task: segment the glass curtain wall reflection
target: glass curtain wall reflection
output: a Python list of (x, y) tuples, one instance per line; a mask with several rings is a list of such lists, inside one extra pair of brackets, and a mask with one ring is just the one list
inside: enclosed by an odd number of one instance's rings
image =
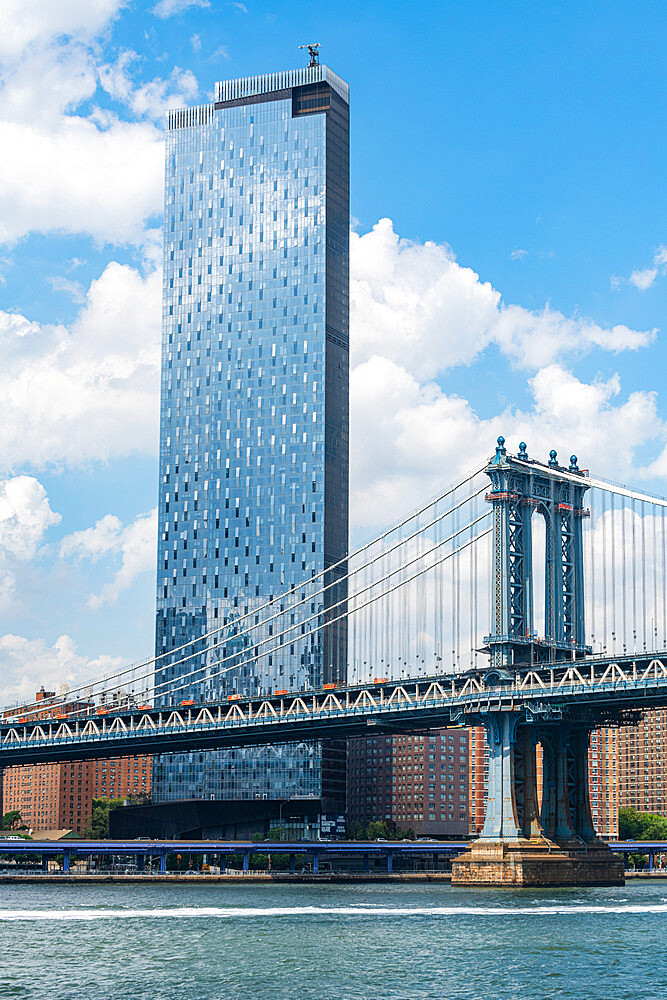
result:
[[(168, 113), (165, 170), (164, 266), (156, 645), (158, 704), (178, 706), (184, 702), (316, 687), (346, 678), (347, 637), (340, 623), (327, 630), (327, 609), (344, 601), (348, 534), (349, 102), (347, 85), (325, 66), (219, 83), (212, 104)], [(325, 809), (340, 809), (344, 801), (345, 755), (340, 745), (303, 744), (223, 752), (161, 756), (154, 761), (153, 800), (322, 796)], [(296, 630), (287, 642), (272, 641), (271, 623), (245, 635), (255, 611), (284, 594), (300, 595), (300, 584), (329, 569), (324, 582), (332, 584), (311, 608), (324, 628)]]

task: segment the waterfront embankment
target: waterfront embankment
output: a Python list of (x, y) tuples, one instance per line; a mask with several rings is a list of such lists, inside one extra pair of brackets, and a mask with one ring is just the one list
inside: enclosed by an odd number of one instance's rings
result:
[[(312, 885), (323, 884), (354, 885), (377, 885), (433, 883), (451, 883), (451, 872), (377, 873), (341, 873), (299, 874), (258, 872), (214, 874), (196, 873), (172, 873), (154, 874), (132, 873), (72, 873), (68, 874), (31, 872), (21, 873), (0, 874), (0, 885), (41, 884), (97, 885), (104, 884), (166, 884), (188, 886), (204, 884), (231, 884), (235, 885), (270, 884)], [(626, 880), (649, 881), (667, 880), (667, 869), (650, 871), (632, 871), (624, 873)]]

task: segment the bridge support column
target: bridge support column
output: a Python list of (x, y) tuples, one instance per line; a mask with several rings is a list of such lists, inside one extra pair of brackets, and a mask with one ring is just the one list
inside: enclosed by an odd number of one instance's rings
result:
[(70, 874), (70, 851), (64, 849), (63, 856), (63, 874)]
[(366, 852), (363, 856), (363, 869), (365, 873), (368, 873), (370, 869), (369, 860), (369, 856)]
[(160, 874), (166, 874), (167, 870), (167, 856), (165, 852), (160, 854), (160, 866), (159, 868)]
[(225, 854), (221, 854), (219, 858), (219, 863), (220, 873), (223, 874), (226, 872), (226, 866), (227, 858)]
[(393, 867), (393, 855), (391, 851), (387, 851), (387, 873), (392, 875)]
[(43, 854), (41, 860), (42, 873), (48, 873), (48, 855)]
[[(531, 886), (584, 885), (623, 885), (623, 864), (597, 836), (593, 827), (588, 794), (587, 763), (589, 728), (564, 720), (546, 723), (528, 722), (520, 712), (498, 712), (484, 714), (479, 720), (485, 727), (489, 749), (488, 795), (484, 825), (480, 836), (467, 851), (452, 861), (452, 885), (522, 885)], [(543, 782), (541, 809), (537, 791), (537, 743), (542, 746)]]
[(312, 856), (312, 874), (318, 874), (319, 870), (319, 852), (315, 851)]
[(248, 851), (243, 851), (243, 871), (248, 873), (249, 867), (249, 859), (250, 855)]
[(289, 857), (289, 873), (293, 876), (295, 873), (295, 869), (296, 861), (295, 854), (291, 853)]

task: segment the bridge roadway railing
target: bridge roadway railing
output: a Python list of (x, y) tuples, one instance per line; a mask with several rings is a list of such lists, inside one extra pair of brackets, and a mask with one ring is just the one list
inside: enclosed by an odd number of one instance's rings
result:
[(140, 708), (61, 719), (23, 719), (15, 714), (0, 719), (0, 768), (15, 764), (209, 749), (367, 735), (379, 730), (406, 731), (469, 725), (487, 712), (525, 712), (527, 717), (556, 718), (567, 714), (602, 720), (620, 718), (624, 710), (667, 705), (667, 653), (569, 661), (549, 667), (525, 669), (505, 679), (492, 671), (378, 682), (320, 691), (159, 709)]
[(359, 842), (337, 841), (281, 841), (265, 842), (243, 841), (171, 841), (157, 840), (125, 841), (36, 841), (0, 839), (0, 857), (40, 854), (45, 873), (49, 858), (63, 856), (63, 872), (68, 875), (73, 856), (79, 859), (101, 856), (159, 858), (161, 873), (167, 872), (167, 856), (184, 855), (206, 855), (209, 859), (217, 857), (222, 871), (226, 870), (229, 857), (240, 857), (243, 872), (250, 872), (250, 859), (253, 854), (289, 855), (290, 873), (295, 874), (297, 856), (305, 856), (311, 865), (313, 873), (318, 873), (320, 859), (362, 858), (364, 871), (369, 871), (371, 860), (384, 859), (388, 873), (392, 873), (394, 857), (419, 858), (432, 857), (435, 864), (438, 858), (453, 858), (468, 846), (465, 841), (407, 841)]
[[(392, 873), (394, 860), (432, 857), (435, 865), (438, 858), (449, 859), (460, 854), (470, 845), (470, 841), (267, 841), (263, 842), (202, 840), (198, 841), (149, 840), (119, 841), (40, 841), (0, 839), (0, 858), (27, 855), (40, 855), (46, 873), (48, 858), (63, 857), (63, 873), (69, 874), (72, 858), (109, 857), (159, 858), (159, 869), (163, 874), (167, 869), (167, 857), (178, 855), (206, 855), (210, 859), (217, 856), (222, 872), (226, 869), (228, 859), (233, 856), (240, 857), (243, 872), (250, 872), (250, 859), (253, 854), (288, 855), (290, 862), (289, 870), (294, 875), (296, 856), (305, 856), (311, 865), (313, 873), (318, 873), (320, 860), (362, 858), (364, 871), (369, 871), (371, 860), (385, 859), (387, 873)], [(667, 854), (667, 842), (655, 841), (610, 841), (609, 846), (612, 851), (624, 855), (627, 869), (629, 854), (648, 855), (651, 871), (656, 855)]]

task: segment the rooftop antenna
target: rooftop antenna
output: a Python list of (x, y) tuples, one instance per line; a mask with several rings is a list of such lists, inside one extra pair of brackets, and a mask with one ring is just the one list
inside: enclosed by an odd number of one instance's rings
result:
[(314, 67), (319, 65), (319, 49), (322, 43), (311, 43), (298, 46), (299, 49), (307, 49), (310, 57), (308, 68)]

